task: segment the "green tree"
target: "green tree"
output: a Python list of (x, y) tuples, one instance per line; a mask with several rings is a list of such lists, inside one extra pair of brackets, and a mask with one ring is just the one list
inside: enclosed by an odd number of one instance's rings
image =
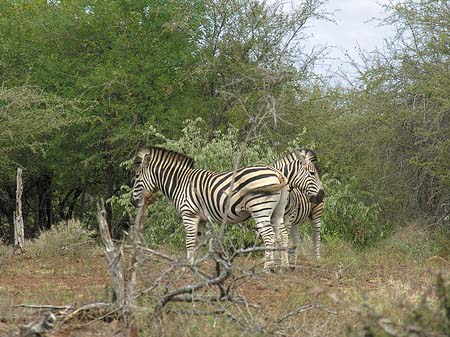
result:
[[(79, 113), (81, 104), (46, 93), (39, 89), (28, 86), (23, 86), (10, 89), (0, 87), (0, 184), (1, 188), (0, 207), (0, 212), (7, 215), (9, 225), (12, 229), (12, 214), (15, 208), (15, 172), (17, 167), (25, 167), (25, 204), (32, 204), (35, 200), (34, 215), (28, 209), (24, 215), (35, 219), (34, 223), (48, 228), (52, 222), (52, 187), (52, 170), (49, 158), (54, 146), (52, 138), (62, 130), (73, 125), (80, 125)], [(0, 236), (5, 236), (7, 231), (1, 227)]]
[(87, 102), (79, 115), (86, 123), (69, 126), (50, 140), (54, 145), (48, 156), (46, 164), (54, 169), (48, 175), (57, 175), (57, 187), (61, 192), (55, 196), (63, 214), (67, 198), (82, 197), (84, 192), (94, 195), (103, 195), (108, 198), (115, 192), (119, 183), (127, 178), (127, 174), (117, 164), (129, 157), (138, 144), (147, 141), (145, 137), (147, 127), (151, 124), (160, 125), (168, 135), (174, 135), (181, 129), (183, 120), (197, 114), (202, 115), (201, 95), (197, 95), (197, 89), (188, 79), (195, 57), (196, 48), (194, 35), (198, 26), (197, 20), (199, 7), (195, 1), (88, 1), (76, 0), (60, 2), (34, 1), (1, 1), (0, 31), (2, 36), (2, 45), (0, 49), (0, 81), (10, 89), (26, 83), (41, 88), (44, 92), (71, 100), (82, 100)]
[(259, 1), (235, 0), (228, 1), (220, 0), (204, 1), (204, 16), (199, 39), (201, 65), (198, 69), (198, 79), (202, 86), (204, 93), (210, 97), (210, 112), (209, 116), (210, 130), (212, 134), (218, 129), (224, 129), (230, 124), (241, 127), (244, 134), (271, 130), (275, 127), (285, 129), (289, 122), (294, 122), (299, 112), (295, 100), (302, 93), (298, 89), (310, 73), (314, 62), (321, 56), (321, 52), (304, 53), (305, 39), (305, 24), (314, 18), (326, 19), (326, 15), (319, 10), (324, 1), (316, 0), (307, 0), (291, 11), (285, 11), (281, 2), (268, 3)]

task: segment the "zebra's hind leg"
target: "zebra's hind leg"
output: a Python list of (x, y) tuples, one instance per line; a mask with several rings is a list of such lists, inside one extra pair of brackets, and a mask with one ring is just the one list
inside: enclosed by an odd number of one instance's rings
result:
[(265, 259), (264, 270), (269, 271), (274, 271), (274, 251), (273, 251), (275, 239), (275, 234), (272, 226), (270, 221), (257, 221), (256, 225), (258, 232), (262, 239), (267, 250), (265, 252)]
[(279, 252), (281, 260), (281, 267), (286, 270), (289, 266), (288, 251), (288, 233), (285, 226), (284, 221), (284, 215), (289, 193), (285, 187), (280, 192), (280, 196), (277, 204), (272, 214), (271, 219), (272, 224), (277, 235), (277, 243), (279, 243), (277, 248), (283, 249)]
[(276, 248), (280, 248), (281, 250), (277, 252), (280, 257), (281, 263), (281, 267), (286, 269), (289, 267), (288, 252), (287, 250), (288, 246), (288, 234), (285, 226), (283, 222), (281, 222), (279, 218), (277, 218), (272, 220), (272, 224), (275, 232), (276, 234)]

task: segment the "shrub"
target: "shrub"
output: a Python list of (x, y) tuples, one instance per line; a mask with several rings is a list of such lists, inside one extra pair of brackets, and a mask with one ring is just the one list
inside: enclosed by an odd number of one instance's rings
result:
[(436, 254), (445, 257), (450, 258), (450, 225), (449, 223), (436, 227), (433, 233), (433, 237), (436, 244), (436, 248), (437, 250)]
[(67, 225), (62, 222), (54, 226), (49, 230), (41, 233), (38, 238), (28, 243), (25, 250), (30, 254), (42, 258), (56, 258), (64, 256), (79, 258), (91, 253), (96, 248), (95, 241), (93, 238), (94, 232), (87, 230), (85, 226), (78, 221), (70, 221)]
[(351, 177), (346, 184), (337, 179), (330, 179), (325, 176), (323, 180), (324, 187), (326, 191), (325, 208), (323, 219), (323, 234), (325, 238), (328, 236), (338, 236), (355, 244), (360, 245), (372, 244), (379, 239), (385, 237), (390, 230), (390, 225), (380, 222), (380, 216), (381, 209), (371, 192), (362, 192), (355, 177)]
[(10, 256), (13, 255), (14, 251), (13, 250), (13, 246), (9, 246), (5, 244), (0, 240), (0, 266), (8, 259), (10, 259)]
[[(158, 146), (186, 154), (194, 159), (195, 167), (219, 172), (232, 170), (235, 165), (240, 166), (262, 164), (270, 164), (281, 156), (265, 139), (259, 138), (247, 143), (242, 142), (242, 136), (236, 128), (231, 125), (226, 131), (217, 131), (210, 140), (211, 134), (206, 123), (200, 118), (193, 120), (187, 120), (181, 136), (178, 140), (171, 140), (158, 133), (155, 128), (149, 128), (147, 136), (155, 142)], [(324, 175), (323, 180), (326, 192), (323, 234), (324, 238), (335, 236), (359, 245), (364, 245), (374, 242), (388, 233), (390, 229), (388, 225), (381, 222), (380, 217), (381, 208), (372, 194), (368, 192), (363, 192), (356, 178), (350, 178), (344, 182)], [(162, 196), (156, 203), (149, 208), (149, 215), (146, 228), (146, 238), (150, 244), (170, 244), (180, 247), (184, 247), (184, 230), (180, 219), (172, 205)], [(227, 244), (239, 247), (254, 245), (256, 237), (254, 224), (250, 221), (242, 225), (225, 225), (225, 236)], [(133, 216), (136, 212), (129, 202), (130, 190), (129, 186), (122, 186), (122, 194), (111, 199), (114, 211)], [(300, 138), (294, 139), (287, 147), (286, 152), (302, 146), (301, 134)], [(303, 233), (310, 233), (310, 226), (301, 226)], [(122, 164), (131, 168), (131, 160)], [(333, 167), (329, 163), (325, 163), (328, 168)]]
[(366, 312), (363, 315), (363, 328), (357, 328), (349, 327), (349, 336), (397, 337), (407, 337), (450, 336), (450, 284), (446, 284), (442, 276), (437, 275), (434, 291), (436, 295), (436, 300), (430, 301), (425, 294), (421, 301), (416, 308), (405, 308), (405, 315), (398, 323), (392, 319), (385, 317), (374, 312), (372, 308), (368, 307)]

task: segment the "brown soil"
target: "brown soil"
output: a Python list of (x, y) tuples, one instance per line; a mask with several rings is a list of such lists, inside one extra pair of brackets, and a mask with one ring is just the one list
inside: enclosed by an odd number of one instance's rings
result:
[[(330, 336), (349, 322), (353, 322), (356, 314), (351, 311), (349, 301), (360, 301), (360, 294), (364, 294), (368, 299), (386, 296), (386, 300), (400, 290), (407, 274), (412, 278), (408, 284), (409, 289), (404, 290), (406, 296), (412, 297), (423, 292), (432, 285), (434, 272), (439, 272), (449, 274), (446, 260), (431, 259), (428, 264), (416, 269), (412, 264), (373, 263), (363, 268), (350, 265), (344, 266), (337, 262), (329, 262), (318, 267), (313, 259), (302, 257), (300, 266), (294, 272), (280, 272), (273, 274), (263, 274), (260, 267), (256, 267), (253, 277), (245, 277), (239, 267), (250, 263), (256, 265), (260, 258), (255, 258), (237, 261), (237, 265), (242, 279), (236, 281), (232, 294), (235, 298), (244, 298), (248, 308), (240, 306), (231, 307), (227, 304), (221, 303), (195, 309), (209, 310), (220, 307), (232, 315), (238, 315), (241, 310), (251, 312), (252, 318), (263, 326), (260, 331), (275, 333), (280, 330), (302, 335), (302, 331), (308, 331), (307, 336)], [(0, 336), (13, 336), (18, 332), (18, 327), (36, 319), (46, 311), (16, 306), (20, 304), (45, 304), (57, 306), (65, 305), (77, 308), (89, 303), (109, 301), (111, 296), (110, 286), (105, 259), (102, 253), (98, 252), (82, 259), (61, 256), (51, 261), (45, 261), (25, 255), (0, 258)], [(115, 320), (107, 322), (100, 320), (80, 320), (65, 324), (58, 324), (55, 329), (49, 336), (66, 337), (111, 336), (121, 336), (125, 335), (122, 322)], [(188, 284), (193, 279), (175, 272), (160, 276), (171, 267), (160, 261), (151, 261), (141, 267), (139, 287), (148, 288), (156, 283), (172, 289)], [(185, 336), (196, 335), (195, 329), (204, 329), (210, 322), (200, 324), (195, 328), (187, 327), (178, 321), (180, 316), (175, 314), (176, 310), (192, 309), (194, 305), (190, 304), (172, 304), (171, 312), (158, 322), (160, 329), (153, 330), (156, 335), (179, 335)], [(306, 304), (319, 304), (320, 308), (311, 309), (304, 313), (294, 314), (288, 318), (283, 317)], [(217, 289), (213, 288), (207, 294), (217, 296)], [(205, 270), (212, 270), (212, 266), (210, 262), (205, 264)], [(229, 332), (223, 336), (240, 335)], [(284, 323), (280, 329), (280, 320)]]

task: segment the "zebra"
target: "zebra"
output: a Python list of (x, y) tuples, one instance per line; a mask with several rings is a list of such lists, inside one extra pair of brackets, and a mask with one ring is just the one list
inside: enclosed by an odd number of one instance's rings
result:
[(159, 190), (170, 200), (181, 217), (186, 233), (186, 246), (188, 262), (194, 264), (197, 239), (198, 234), (202, 232), (206, 222), (234, 224), (242, 222), (251, 217), (255, 220), (257, 229), (266, 247), (264, 270), (273, 270), (274, 264), (275, 230), (280, 233), (281, 247), (286, 250), (282, 252), (281, 263), (282, 267), (287, 267), (289, 262), (287, 253), (288, 235), (283, 223), (284, 213), (288, 197), (288, 192), (286, 178), (281, 172), (269, 166), (258, 165), (245, 167), (232, 171), (220, 173), (195, 168), (193, 159), (183, 154), (157, 147), (141, 148), (134, 158), (136, 170), (131, 193), (131, 201), (136, 208), (141, 204), (142, 192), (145, 190), (154, 193)]
[[(320, 238), (321, 219), (324, 208), (324, 204), (323, 200), (325, 195), (319, 175), (317, 161), (317, 157), (314, 151), (309, 149), (299, 149), (290, 153), (273, 163), (273, 166), (279, 170), (288, 178), (289, 192), (288, 204), (285, 211), (284, 222), (285, 227), (289, 234), (289, 262), (292, 267), (296, 265), (297, 255), (297, 245), (299, 240), (298, 225), (302, 223), (309, 217), (312, 225), (314, 252), (316, 258), (320, 260)], [(319, 190), (313, 195), (305, 193), (304, 189), (300, 187), (298, 183), (294, 184), (291, 181), (292, 177), (297, 175), (297, 170), (301, 167), (309, 171), (311, 175), (315, 176)]]

